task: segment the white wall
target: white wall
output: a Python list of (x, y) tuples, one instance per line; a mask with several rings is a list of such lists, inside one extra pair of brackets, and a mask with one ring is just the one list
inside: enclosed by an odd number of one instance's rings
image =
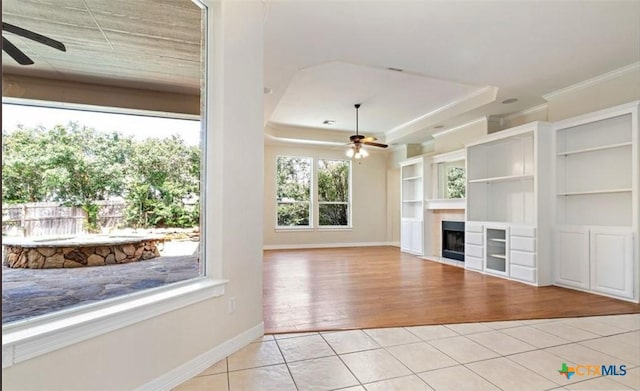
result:
[[(218, 247), (207, 246), (208, 257), (219, 258), (222, 276), (229, 280), (225, 296), (201, 302), (29, 360), (3, 370), (2, 390), (131, 390), (146, 384), (247, 330), (260, 325), (262, 321), (262, 280), (263, 132), (262, 124), (263, 30), (262, 2), (240, 2), (218, 3), (210, 8), (210, 16), (217, 33), (214, 40), (217, 68), (211, 74), (216, 91), (211, 100), (216, 116), (209, 124), (209, 134), (218, 144), (210, 152), (211, 181), (207, 184), (206, 199), (210, 207), (207, 214), (207, 243)], [(227, 314), (227, 298), (235, 296), (237, 309), (233, 314)]]
[(446, 153), (464, 148), (465, 144), (478, 139), (488, 134), (488, 124), (486, 118), (481, 118), (479, 119), (452, 129), (444, 131), (438, 134), (434, 135), (434, 140), (435, 144), (434, 149), (436, 154)]
[(265, 190), (264, 197), (264, 239), (265, 247), (303, 246), (355, 243), (385, 243), (387, 230), (386, 192), (387, 188), (387, 152), (371, 151), (368, 157), (359, 161), (354, 160), (352, 164), (352, 229), (348, 231), (302, 231), (290, 232), (276, 231), (276, 157), (280, 155), (287, 156), (300, 156), (316, 158), (328, 158), (345, 159), (344, 148), (318, 146), (274, 144), (265, 146), (264, 165)]
[(640, 99), (640, 63), (636, 63), (629, 66), (597, 77), (544, 96), (548, 103), (548, 121), (556, 121), (595, 111)]

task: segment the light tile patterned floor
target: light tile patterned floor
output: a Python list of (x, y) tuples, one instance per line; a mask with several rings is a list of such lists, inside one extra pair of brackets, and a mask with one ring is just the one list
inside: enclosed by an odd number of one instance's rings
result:
[[(284, 391), (288, 390), (309, 391), (369, 391), (518, 390), (640, 390), (640, 314), (613, 316), (430, 326), (278, 335), (261, 338), (176, 388), (175, 391)], [(626, 376), (572, 376), (569, 380), (559, 373), (563, 363), (569, 365), (626, 365)]]

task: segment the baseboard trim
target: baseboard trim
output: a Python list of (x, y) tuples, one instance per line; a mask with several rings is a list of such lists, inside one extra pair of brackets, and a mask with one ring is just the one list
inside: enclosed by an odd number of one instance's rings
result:
[(259, 324), (224, 342), (216, 347), (179, 366), (146, 384), (138, 388), (137, 391), (147, 391), (170, 390), (197, 375), (212, 365), (247, 345), (264, 334), (264, 322)]
[(325, 248), (332, 248), (355, 247), (362, 247), (385, 246), (392, 246), (399, 247), (399, 242), (347, 242), (343, 243), (332, 243), (310, 244), (293, 244), (271, 245), (263, 245), (263, 250), (296, 249), (302, 249)]

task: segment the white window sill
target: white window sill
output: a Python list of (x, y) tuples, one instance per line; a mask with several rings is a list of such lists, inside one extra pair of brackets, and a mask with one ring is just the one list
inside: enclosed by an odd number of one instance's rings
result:
[(347, 232), (354, 230), (352, 227), (336, 226), (324, 226), (316, 228), (304, 227), (278, 227), (273, 230), (276, 232), (331, 232), (329, 231), (340, 232), (340, 231)]
[(307, 227), (278, 227), (274, 228), (275, 232), (313, 232), (315, 228)]
[(17, 322), (3, 327), (2, 344), (2, 367), (6, 368), (18, 363), (94, 337), (198, 302), (224, 294), (227, 281), (202, 277), (196, 279), (104, 301), (90, 305), (61, 311), (53, 314)]

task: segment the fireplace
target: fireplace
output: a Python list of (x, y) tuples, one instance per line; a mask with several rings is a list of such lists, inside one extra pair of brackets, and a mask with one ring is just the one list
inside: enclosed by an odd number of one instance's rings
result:
[(442, 221), (442, 257), (460, 261), (464, 261), (464, 235), (465, 223), (461, 221)]

